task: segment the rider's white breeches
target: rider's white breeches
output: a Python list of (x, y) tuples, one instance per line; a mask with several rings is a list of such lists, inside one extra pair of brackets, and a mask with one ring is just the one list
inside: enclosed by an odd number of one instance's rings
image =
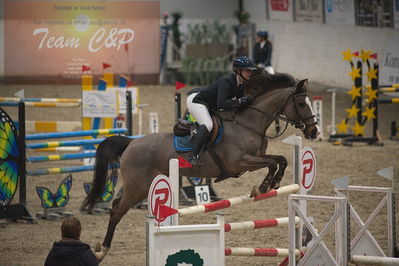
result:
[(191, 93), (187, 98), (187, 107), (190, 113), (194, 116), (196, 120), (200, 125), (204, 124), (207, 128), (210, 133), (213, 127), (213, 123), (210, 115), (208, 110), (206, 106), (202, 104), (192, 102), (194, 98), (198, 93)]
[(267, 66), (269, 67), (265, 67), (265, 71), (270, 74), (274, 74), (273, 75), (275, 74), (274, 68), (271, 66)]

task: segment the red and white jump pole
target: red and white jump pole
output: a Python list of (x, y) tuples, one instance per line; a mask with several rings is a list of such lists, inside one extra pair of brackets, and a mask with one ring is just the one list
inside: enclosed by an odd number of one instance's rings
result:
[(263, 200), (281, 195), (286, 194), (296, 193), (300, 188), (298, 184), (292, 184), (287, 186), (281, 187), (278, 189), (273, 189), (266, 193), (260, 195), (256, 197), (252, 198), (248, 195), (244, 196), (240, 196), (232, 198), (211, 203), (203, 204), (177, 210), (180, 216), (184, 216), (196, 214), (201, 213), (205, 213), (214, 211), (228, 208), (236, 205), (240, 205), (245, 203), (258, 201)]
[[(236, 247), (232, 248), (225, 248), (225, 256), (257, 256), (278, 257), (287, 257), (289, 253), (288, 254), (288, 249), (270, 248), (251, 248), (239, 247)], [(295, 253), (296, 255), (297, 256), (301, 256), (301, 252), (297, 249)]]
[[(290, 222), (288, 217), (282, 217), (284, 218), (279, 218), (263, 220), (246, 221), (242, 222), (229, 223), (225, 224), (225, 232), (230, 232), (242, 230), (251, 230), (264, 228), (275, 227), (286, 225)], [(300, 220), (298, 216), (295, 219), (295, 223), (298, 224)]]

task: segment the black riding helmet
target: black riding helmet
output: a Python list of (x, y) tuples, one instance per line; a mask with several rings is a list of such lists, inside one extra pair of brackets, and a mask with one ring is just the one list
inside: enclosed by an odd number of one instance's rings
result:
[(266, 40), (268, 39), (268, 32), (266, 31), (259, 31), (256, 33), (256, 37), (257, 36)]
[(233, 69), (234, 71), (239, 70), (237, 71), (246, 69), (251, 70), (255, 70), (256, 68), (253, 63), (252, 60), (244, 56), (240, 56), (236, 58), (233, 63)]

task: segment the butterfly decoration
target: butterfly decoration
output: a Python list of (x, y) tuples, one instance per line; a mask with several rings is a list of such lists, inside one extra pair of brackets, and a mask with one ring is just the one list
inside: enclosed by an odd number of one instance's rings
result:
[(48, 188), (44, 187), (36, 186), (36, 190), (41, 200), (41, 204), (43, 208), (48, 209), (48, 208), (65, 207), (67, 204), (69, 200), (69, 193), (71, 189), (72, 185), (72, 175), (68, 175), (61, 183), (58, 188), (55, 194), (52, 193)]
[(0, 206), (7, 206), (12, 200), (16, 192), (18, 184), (19, 176), (19, 159), (18, 138), (17, 131), (16, 127), (11, 119), (8, 115), (4, 110), (0, 108)]
[[(107, 180), (104, 190), (101, 195), (101, 197), (98, 202), (108, 202), (112, 200), (114, 191), (117, 181), (117, 177), (118, 176), (114, 175), (112, 177)], [(93, 186), (92, 185), (91, 183), (84, 183), (84, 187), (85, 191), (87, 194), (91, 191)]]

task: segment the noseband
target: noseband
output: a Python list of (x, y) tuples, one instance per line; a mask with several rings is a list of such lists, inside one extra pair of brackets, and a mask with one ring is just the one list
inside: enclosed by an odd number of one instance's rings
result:
[(296, 128), (298, 128), (303, 131), (306, 127), (307, 125), (311, 126), (312, 125), (316, 125), (317, 123), (317, 121), (310, 123), (305, 123), (310, 119), (314, 119), (316, 115), (312, 115), (308, 117), (303, 118), (298, 110), (298, 108), (296, 98), (301, 96), (306, 97), (307, 97), (307, 95), (303, 93), (299, 94), (300, 93), (295, 93), (292, 91), (290, 95), (286, 101), (283, 108), (284, 111), (291, 97), (293, 99), (296, 114), (300, 119), (297, 121), (290, 120), (284, 117), (280, 116), (278, 116), (278, 119), (285, 121), (288, 123), (292, 124)]

